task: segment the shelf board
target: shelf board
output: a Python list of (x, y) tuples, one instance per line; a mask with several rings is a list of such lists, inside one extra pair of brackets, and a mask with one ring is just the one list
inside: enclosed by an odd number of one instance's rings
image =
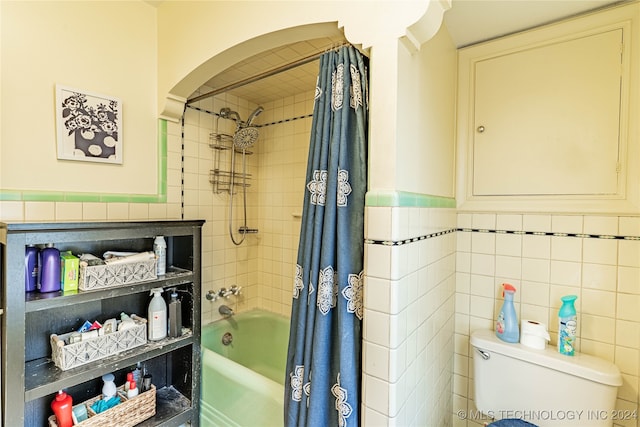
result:
[(150, 341), (145, 345), (81, 366), (65, 371), (58, 368), (50, 358), (41, 358), (25, 363), (25, 402), (56, 393), (59, 389), (64, 389), (93, 378), (97, 378), (103, 375), (160, 355), (169, 353), (181, 347), (197, 344), (193, 337), (192, 332), (190, 332), (178, 338), (168, 338), (158, 341)]
[(161, 287), (166, 288), (192, 282), (194, 276), (192, 271), (170, 266), (166, 275), (160, 276), (157, 279), (133, 284), (107, 288), (93, 291), (79, 291), (75, 293), (67, 294), (60, 292), (43, 293), (35, 292), (27, 293), (25, 297), (26, 303), (25, 312), (33, 312), (98, 300), (105, 299), (127, 295), (134, 293), (145, 292), (156, 287)]
[(181, 425), (192, 420), (193, 407), (191, 401), (172, 386), (169, 386), (156, 390), (156, 412), (154, 416), (135, 426), (138, 427), (147, 427), (163, 425)]

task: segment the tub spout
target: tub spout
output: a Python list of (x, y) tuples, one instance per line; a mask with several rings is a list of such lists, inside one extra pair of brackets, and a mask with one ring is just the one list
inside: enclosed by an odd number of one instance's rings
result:
[(234, 311), (229, 307), (226, 305), (221, 305), (218, 310), (220, 314), (227, 317), (232, 316), (234, 315)]

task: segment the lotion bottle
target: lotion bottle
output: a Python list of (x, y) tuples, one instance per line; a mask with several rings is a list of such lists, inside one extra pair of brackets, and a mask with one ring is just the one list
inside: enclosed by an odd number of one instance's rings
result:
[(138, 395), (139, 393), (136, 383), (133, 380), (130, 384), (129, 388), (127, 391), (127, 398), (130, 399)]
[(162, 296), (163, 290), (162, 288), (153, 288), (151, 291), (152, 298), (148, 308), (148, 333), (150, 341), (157, 341), (166, 338), (167, 334), (167, 304)]

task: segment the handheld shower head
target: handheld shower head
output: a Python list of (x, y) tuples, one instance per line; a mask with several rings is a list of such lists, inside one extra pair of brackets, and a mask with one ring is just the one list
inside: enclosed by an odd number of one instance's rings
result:
[(264, 111), (264, 107), (259, 106), (250, 114), (246, 122), (238, 122), (238, 126), (233, 138), (233, 143), (235, 148), (244, 150), (253, 146), (257, 139), (259, 133), (257, 127), (251, 125), (252, 121), (260, 114)]
[(256, 117), (264, 111), (264, 108), (261, 106), (259, 106), (251, 113), (246, 122), (246, 126), (250, 126), (253, 120)]
[(249, 126), (245, 127), (241, 127), (237, 129), (233, 137), (233, 142), (234, 148), (244, 150), (253, 146), (256, 141), (258, 137), (258, 129), (253, 126)]

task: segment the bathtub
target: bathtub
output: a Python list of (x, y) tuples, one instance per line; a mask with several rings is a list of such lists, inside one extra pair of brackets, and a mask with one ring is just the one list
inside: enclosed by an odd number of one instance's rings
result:
[[(284, 382), (289, 331), (289, 318), (261, 310), (253, 310), (211, 323), (202, 327), (201, 341), (202, 349), (202, 368), (200, 422), (202, 426), (238, 427), (273, 426), (283, 426), (283, 414)], [(232, 342), (228, 345), (223, 344), (223, 336), (227, 333), (232, 334)]]

